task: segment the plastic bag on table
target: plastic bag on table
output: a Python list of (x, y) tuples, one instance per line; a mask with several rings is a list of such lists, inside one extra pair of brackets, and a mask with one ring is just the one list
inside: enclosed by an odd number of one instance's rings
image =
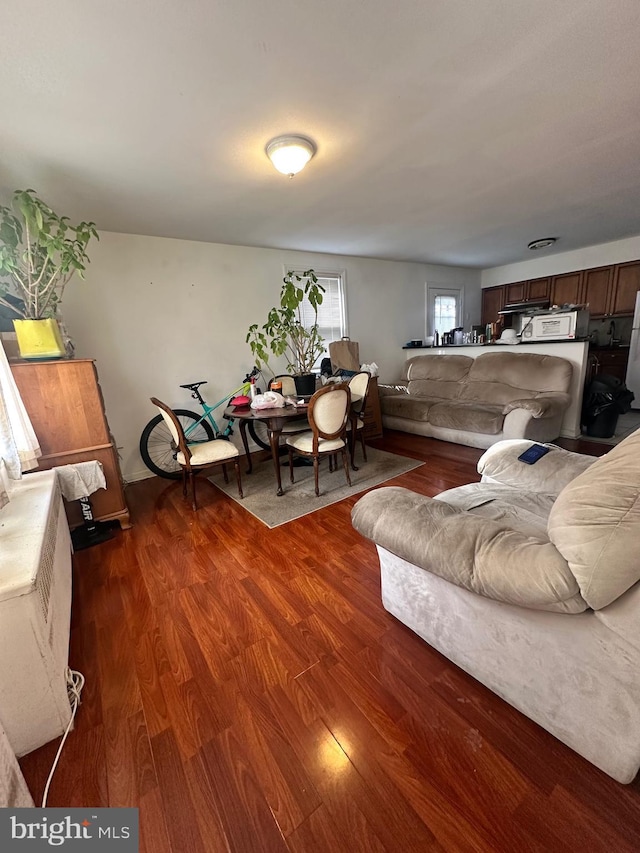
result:
[(276, 408), (281, 408), (285, 406), (285, 399), (281, 393), (272, 391), (268, 391), (262, 394), (257, 394), (253, 401), (251, 403), (251, 408), (256, 410)]

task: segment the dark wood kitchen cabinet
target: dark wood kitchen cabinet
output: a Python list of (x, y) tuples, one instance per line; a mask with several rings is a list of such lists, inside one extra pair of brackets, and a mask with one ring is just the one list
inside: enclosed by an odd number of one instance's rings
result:
[(549, 299), (551, 288), (551, 281), (550, 277), (528, 280), (525, 296), (525, 301), (533, 301)]
[(517, 303), (525, 301), (527, 281), (522, 281), (505, 285), (505, 304)]
[(496, 287), (484, 288), (482, 292), (481, 324), (485, 325), (491, 323), (497, 322), (499, 318), (498, 312), (502, 309), (505, 303), (505, 285)]
[(583, 276), (582, 272), (574, 272), (551, 277), (551, 294), (550, 299), (551, 305), (579, 304), (582, 300), (582, 280)]
[(550, 294), (550, 278), (547, 277), (513, 283), (505, 285), (505, 304), (533, 301), (538, 301), (548, 299)]
[(482, 324), (498, 320), (498, 312), (506, 304), (542, 300), (548, 297), (551, 305), (588, 304), (591, 317), (595, 319), (607, 317), (633, 316), (635, 308), (636, 296), (640, 288), (640, 259), (629, 262), (580, 270), (531, 280), (515, 282), (483, 289), (482, 294)]
[(614, 272), (610, 313), (614, 315), (633, 315), (635, 307), (637, 293), (640, 289), (640, 260), (615, 266)]
[(594, 318), (602, 317), (611, 313), (612, 286), (613, 280), (613, 266), (584, 270), (583, 288), (581, 301), (589, 306), (590, 316)]
[(594, 375), (603, 374), (614, 376), (622, 381), (625, 381), (629, 352), (629, 348), (620, 347), (620, 348), (603, 349), (599, 348), (592, 351), (590, 358), (594, 360)]

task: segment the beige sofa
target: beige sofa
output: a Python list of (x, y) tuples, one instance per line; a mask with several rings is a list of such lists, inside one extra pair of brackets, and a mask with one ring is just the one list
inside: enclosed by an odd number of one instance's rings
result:
[(503, 439), (528, 438), (537, 441), (551, 441), (559, 435), (564, 414), (570, 403), (569, 391), (573, 368), (570, 362), (559, 357), (501, 350), (497, 352), (487, 352), (474, 359), (460, 354), (420, 355), (408, 360), (404, 367), (404, 374), (397, 382), (379, 385), (382, 420), (385, 427), (482, 448), (486, 448)]
[(516, 459), (531, 441), (504, 441), (485, 452), (477, 465), (483, 481), (446, 492), (433, 499), (399, 488), (379, 488), (359, 499), (352, 512), (353, 526), (376, 543), (380, 560), (383, 606), (423, 639), (581, 755), (620, 782), (631, 783), (640, 765), (640, 430), (598, 460), (555, 448), (531, 467)]

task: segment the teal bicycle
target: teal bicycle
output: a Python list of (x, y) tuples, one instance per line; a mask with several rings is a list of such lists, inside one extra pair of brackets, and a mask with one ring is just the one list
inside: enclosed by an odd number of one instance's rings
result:
[[(261, 374), (255, 366), (246, 376), (241, 386), (211, 406), (202, 397), (199, 388), (208, 382), (202, 381), (179, 386), (191, 391), (191, 397), (199, 402), (203, 410), (203, 415), (184, 409), (174, 409), (190, 445), (205, 442), (216, 438), (228, 440), (233, 433), (233, 417), (227, 418), (225, 427), (221, 430), (212, 413), (221, 406), (226, 405), (236, 396), (249, 394), (252, 380)], [(179, 449), (161, 415), (157, 415), (145, 427), (141, 435), (139, 447), (141, 456), (146, 466), (157, 476), (172, 479), (180, 479), (183, 472), (176, 458)], [(264, 449), (269, 449), (268, 436), (253, 428), (253, 424), (249, 424), (249, 431), (253, 440)]]

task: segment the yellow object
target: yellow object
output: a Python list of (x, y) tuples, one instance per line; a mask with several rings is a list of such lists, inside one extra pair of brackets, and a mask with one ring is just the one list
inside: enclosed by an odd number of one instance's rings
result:
[(57, 320), (52, 319), (33, 320), (13, 320), (21, 357), (27, 359), (35, 359), (58, 358), (65, 355), (65, 349)]

